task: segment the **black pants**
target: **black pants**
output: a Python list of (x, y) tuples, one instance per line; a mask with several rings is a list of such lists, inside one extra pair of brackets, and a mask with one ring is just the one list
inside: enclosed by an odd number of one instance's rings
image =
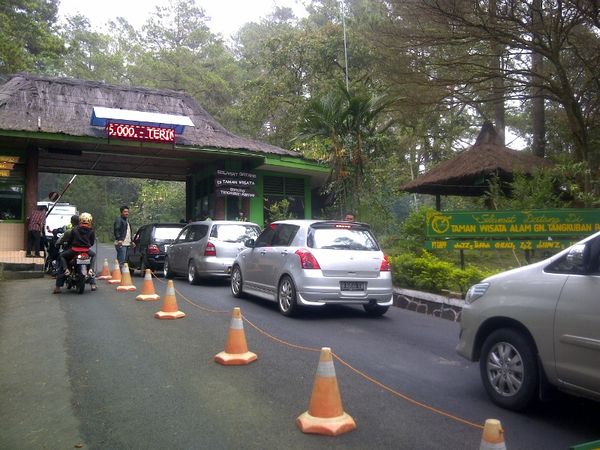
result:
[[(63, 272), (68, 266), (68, 262), (75, 256), (76, 252), (71, 249), (68, 249), (60, 254), (60, 259)], [(91, 269), (95, 267), (95, 258), (96, 254), (93, 250), (89, 249), (87, 252), (91, 259), (90, 262), (90, 267)]]
[(31, 255), (33, 249), (35, 252), (35, 256), (40, 256), (41, 236), (41, 231), (29, 230), (28, 232), (28, 236), (27, 255)]

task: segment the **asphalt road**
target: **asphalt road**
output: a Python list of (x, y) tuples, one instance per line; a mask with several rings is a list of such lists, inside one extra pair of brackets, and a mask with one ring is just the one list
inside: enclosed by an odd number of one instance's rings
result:
[[(0, 449), (69, 448), (77, 447), (111, 449), (274, 448), (307, 449), (330, 448), (479, 449), (481, 426), (488, 417), (502, 420), (508, 449), (561, 449), (600, 438), (600, 404), (568, 397), (540, 405), (525, 414), (512, 413), (491, 405), (479, 381), (478, 369), (454, 353), (459, 324), (393, 307), (383, 318), (368, 318), (361, 308), (338, 307), (320, 311), (307, 311), (294, 320), (279, 315), (274, 304), (257, 299), (233, 299), (226, 281), (215, 281), (192, 287), (183, 279), (176, 280), (177, 302), (187, 318), (163, 322), (152, 317), (162, 302), (135, 302), (135, 293), (120, 293), (102, 281), (97, 292), (51, 294), (52, 279), (4, 282), (0, 287)], [(356, 420), (357, 430), (336, 438), (303, 434), (296, 427), (295, 418), (307, 409), (318, 361), (318, 350), (327, 345), (346, 363), (381, 384), (370, 381), (336, 359), (335, 366), (345, 411)], [(233, 306), (241, 306), (243, 316), (262, 331), (244, 322), (249, 349), (258, 354), (258, 360), (248, 366), (225, 367), (213, 362), (214, 355), (223, 350)], [(99, 260), (115, 257), (109, 247), (100, 247)], [(165, 282), (161, 277), (154, 282), (158, 294), (164, 295)], [(143, 279), (132, 277), (139, 289)]]

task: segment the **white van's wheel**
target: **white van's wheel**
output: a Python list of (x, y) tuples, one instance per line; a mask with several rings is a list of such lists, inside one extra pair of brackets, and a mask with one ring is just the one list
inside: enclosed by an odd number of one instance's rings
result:
[(482, 347), (480, 362), (480, 373), (485, 388), (492, 401), (502, 407), (513, 410), (521, 410), (527, 407), (534, 400), (539, 384), (538, 366), (534, 347), (529, 338), (522, 333), (514, 329), (505, 328), (494, 331), (486, 338)]

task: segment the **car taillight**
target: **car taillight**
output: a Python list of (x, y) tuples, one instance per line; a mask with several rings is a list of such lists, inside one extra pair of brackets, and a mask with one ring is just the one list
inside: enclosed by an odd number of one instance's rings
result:
[(216, 256), (216, 248), (212, 242), (208, 242), (205, 249), (204, 256)]
[(299, 249), (294, 253), (300, 257), (301, 267), (304, 269), (321, 269), (318, 262), (312, 253), (305, 249)]
[(155, 255), (160, 253), (160, 250), (158, 246), (154, 244), (150, 244), (147, 248), (147, 254), (150, 254)]
[(381, 263), (380, 270), (381, 271), (391, 271), (391, 266), (389, 262), (388, 258), (385, 254), (384, 257)]

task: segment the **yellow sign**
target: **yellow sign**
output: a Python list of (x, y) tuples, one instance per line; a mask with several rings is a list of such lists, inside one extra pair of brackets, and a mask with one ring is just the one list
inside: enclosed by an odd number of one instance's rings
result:
[(427, 237), (431, 239), (448, 238), (515, 238), (584, 236), (595, 232), (600, 231), (600, 209), (558, 209), (554, 210), (489, 211), (440, 212), (434, 211), (427, 214)]

